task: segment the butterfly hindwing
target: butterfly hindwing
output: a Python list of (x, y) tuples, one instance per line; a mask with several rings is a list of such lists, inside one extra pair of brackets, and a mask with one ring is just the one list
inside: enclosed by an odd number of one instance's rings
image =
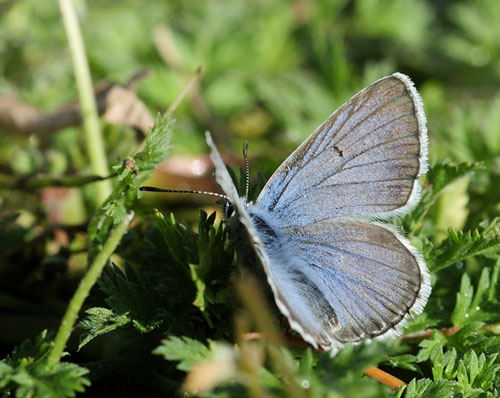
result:
[[(416, 313), (421, 312), (430, 292), (428, 271), (423, 261), (405, 238), (395, 231), (386, 226), (360, 221), (347, 221), (334, 224), (330, 222), (318, 223), (303, 227), (285, 229), (286, 245), (292, 259), (300, 265), (301, 272), (309, 279), (335, 312), (335, 318), (340, 326), (329, 332), (330, 345), (341, 345), (351, 341), (358, 341), (363, 338), (381, 336), (395, 328), (399, 331), (412, 310)], [(294, 289), (303, 291), (304, 297), (309, 295), (310, 285), (297, 284)], [(271, 264), (271, 270), (279, 280), (279, 270), (274, 271)], [(323, 315), (319, 312), (316, 316), (321, 320)]]

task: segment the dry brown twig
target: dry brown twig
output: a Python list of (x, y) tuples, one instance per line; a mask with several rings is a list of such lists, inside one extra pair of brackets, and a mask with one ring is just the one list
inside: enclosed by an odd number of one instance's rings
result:
[[(22, 135), (36, 135), (41, 136), (54, 133), (64, 128), (81, 125), (82, 121), (79, 102), (67, 104), (53, 111), (43, 112), (28, 104), (13, 97), (2, 96), (0, 100), (0, 130), (13, 134)], [(96, 85), (95, 93), (98, 111), (109, 123), (114, 124), (128, 125), (138, 130), (145, 135), (154, 122), (152, 115), (144, 104), (136, 95), (133, 90), (139, 81), (149, 74), (145, 69), (136, 73), (124, 86), (111, 82), (105, 81)]]

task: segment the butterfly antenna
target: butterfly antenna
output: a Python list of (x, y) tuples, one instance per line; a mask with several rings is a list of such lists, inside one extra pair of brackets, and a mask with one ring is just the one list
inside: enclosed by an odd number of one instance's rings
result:
[(243, 154), (245, 165), (246, 180), (245, 193), (245, 203), (249, 202), (248, 201), (249, 189), (249, 178), (250, 180), (249, 171), (248, 151), (248, 140), (246, 140), (243, 147)]
[(170, 193), (193, 194), (198, 194), (214, 196), (228, 200), (228, 198), (226, 195), (218, 193), (206, 191), (190, 190), (184, 190), (166, 189), (149, 186), (141, 186), (143, 187), (139, 187), (140, 191), (155, 192), (166, 193)]

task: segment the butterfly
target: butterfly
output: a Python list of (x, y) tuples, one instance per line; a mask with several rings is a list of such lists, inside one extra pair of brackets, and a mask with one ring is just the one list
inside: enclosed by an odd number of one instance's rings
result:
[(421, 255), (396, 228), (380, 222), (408, 213), (420, 199), (419, 177), (427, 171), (427, 140), (426, 119), (420, 97), (409, 77), (396, 73), (379, 80), (355, 95), (328, 118), (286, 159), (270, 178), (253, 204), (240, 197), (208, 131), (206, 137), (215, 169), (216, 179), (234, 210), (229, 219), (247, 232), (248, 238), (265, 272), (277, 306), (292, 328), (314, 347), (336, 351), (346, 344), (368, 338), (391, 337), (399, 334), (410, 318), (422, 312), (431, 290), (429, 272)]

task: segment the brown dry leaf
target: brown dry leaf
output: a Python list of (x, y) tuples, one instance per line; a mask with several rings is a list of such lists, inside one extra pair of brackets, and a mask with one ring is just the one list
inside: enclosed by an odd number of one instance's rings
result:
[(132, 90), (116, 85), (109, 90), (106, 96), (106, 105), (104, 114), (105, 120), (112, 124), (119, 124), (131, 126), (139, 130), (144, 134), (146, 134), (149, 128), (154, 124), (154, 120), (150, 112), (144, 104), (136, 95)]

